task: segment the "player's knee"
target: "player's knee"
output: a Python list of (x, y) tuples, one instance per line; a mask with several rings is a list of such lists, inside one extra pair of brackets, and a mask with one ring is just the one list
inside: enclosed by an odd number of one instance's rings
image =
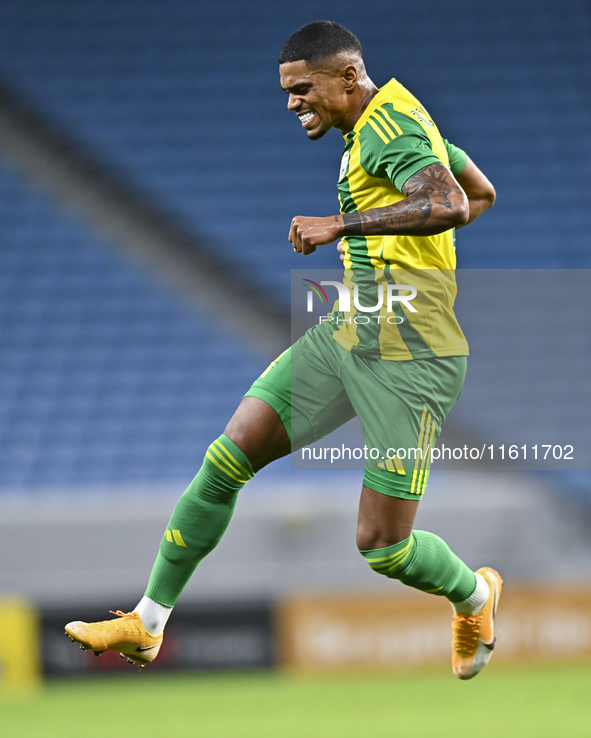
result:
[(362, 526), (360, 525), (357, 530), (356, 543), (359, 551), (369, 551), (384, 547), (382, 539), (378, 531), (374, 530), (367, 526)]
[[(411, 533), (407, 538), (388, 545), (383, 545), (368, 549), (360, 549), (360, 553), (365, 559), (372, 570), (389, 578), (397, 579), (407, 584), (408, 573), (413, 564), (414, 558), (413, 552), (415, 545), (415, 536)], [(378, 543), (386, 543), (383, 540)]]
[(276, 459), (286, 455), (291, 451), (290, 442), (282, 422), (274, 409), (260, 399), (248, 396), (243, 399), (237, 410), (224, 430), (224, 434), (234, 442), (249, 459), (255, 471)]
[(360, 522), (358, 526), (356, 540), (357, 546), (360, 552), (369, 551), (386, 548), (397, 544), (406, 539), (410, 534), (412, 529), (408, 531), (406, 530), (384, 530), (378, 526)]

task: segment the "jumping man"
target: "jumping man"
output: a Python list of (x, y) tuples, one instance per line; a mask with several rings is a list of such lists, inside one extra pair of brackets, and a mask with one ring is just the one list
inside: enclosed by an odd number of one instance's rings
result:
[[(495, 614), (502, 586), (500, 575), (488, 566), (472, 572), (437, 535), (412, 528), (429, 473), (429, 450), (438, 439), (444, 419), (461, 392), (469, 348), (452, 310), (456, 292), (454, 230), (473, 221), (495, 202), (494, 187), (463, 151), (444, 140), (424, 107), (395, 78), (378, 90), (367, 75), (358, 38), (337, 23), (321, 20), (304, 26), (286, 42), (279, 57), (281, 86), (288, 96), (287, 108), (298, 116), (309, 140), (318, 140), (333, 127), (344, 135), (345, 144), (338, 183), (341, 213), (323, 218), (295, 216), (288, 237), (296, 253), (312, 254), (317, 247), (337, 241), (344, 267), (344, 281), (355, 298), (351, 303), (376, 306), (376, 320), (363, 320), (368, 309), (333, 310), (330, 319), (310, 329), (254, 382), (221, 436), (208, 447), (202, 467), (177, 504), (164, 535), (144, 597), (132, 613), (115, 612), (117, 619), (95, 623), (71, 622), (65, 627), (69, 637), (97, 653), (112, 648), (142, 667), (157, 656), (167, 619), (198, 563), (218, 544), (229, 523), (239, 491), (263, 466), (321, 438), (356, 415), (360, 418), (367, 447), (380, 449), (379, 458), (366, 463), (360, 500), (357, 547), (374, 571), (422, 591), (446, 597), (452, 605), (452, 669), (461, 680), (477, 675), (490, 659), (495, 643)], [(398, 286), (417, 290), (414, 311), (392, 297)], [(412, 459), (388, 455), (387, 449), (412, 448), (427, 452)], [(389, 307), (395, 320), (386, 319)]]

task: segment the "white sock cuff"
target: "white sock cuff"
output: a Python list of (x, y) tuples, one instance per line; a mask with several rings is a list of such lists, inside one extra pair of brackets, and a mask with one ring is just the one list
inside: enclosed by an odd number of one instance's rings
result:
[(164, 606), (145, 596), (143, 596), (135, 609), (139, 614), (143, 624), (147, 631), (153, 636), (157, 636), (162, 633), (173, 608)]
[(479, 612), (484, 606), (488, 600), (490, 593), (490, 588), (488, 583), (484, 577), (480, 574), (476, 573), (476, 588), (472, 595), (464, 601), (451, 604), (455, 612), (458, 613), (473, 615)]

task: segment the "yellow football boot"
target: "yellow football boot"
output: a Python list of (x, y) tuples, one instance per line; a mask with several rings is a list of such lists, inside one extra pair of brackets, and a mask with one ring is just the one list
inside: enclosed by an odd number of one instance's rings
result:
[(106, 650), (119, 651), (122, 658), (127, 657), (128, 662), (137, 664), (141, 668), (155, 659), (162, 643), (163, 635), (154, 636), (147, 632), (141, 620), (138, 612), (125, 613), (119, 610), (111, 613), (119, 616), (115, 619), (92, 623), (77, 621), (70, 622), (65, 627), (65, 631), (72, 641), (78, 642), (83, 650), (93, 649), (94, 654), (98, 656)]
[(493, 568), (483, 567), (476, 572), (485, 578), (490, 588), (490, 595), (482, 610), (473, 615), (454, 613), (452, 621), (452, 668), (455, 675), (459, 678), (465, 680), (473, 678), (485, 667), (492, 655), (496, 640), (495, 631), (495, 617), (503, 583), (501, 577)]

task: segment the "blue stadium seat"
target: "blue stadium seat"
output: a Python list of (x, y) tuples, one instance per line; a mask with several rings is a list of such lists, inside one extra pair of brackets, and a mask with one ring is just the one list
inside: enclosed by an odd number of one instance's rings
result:
[(249, 349), (226, 336), (203, 316), (193, 312), (70, 217), (62, 214), (7, 169), (0, 170), (0, 177), (0, 231), (3, 239), (0, 254), (0, 488), (47, 485), (68, 485), (181, 478), (187, 481), (197, 470), (205, 448), (221, 431), (242, 394), (266, 363)]
[[(318, 143), (307, 142), (279, 87), (276, 60), (281, 43), (300, 25), (336, 9), (308, 0), (293, 6), (268, 2), (195, 3), (188, 0), (98, 0), (65, 4), (59, 0), (5, 0), (0, 6), (0, 72), (20, 94), (75, 142), (175, 218), (188, 231), (199, 235), (253, 287), (287, 303), (291, 268), (339, 266), (333, 245), (305, 260), (293, 254), (285, 236), (295, 214), (325, 215), (337, 211), (335, 180), (343, 141), (335, 131)], [(21, 184), (7, 171), (0, 178), (0, 432), (5, 438), (10, 426), (12, 462), (0, 469), (0, 484), (151, 478), (186, 474), (193, 461), (192, 451), (213, 434), (261, 366), (247, 351), (215, 338), (204, 320), (187, 315), (171, 296)], [(451, 0), (443, 6), (435, 0), (386, 6), (377, 0), (364, 3), (341, 0), (336, 18), (356, 32), (364, 44), (368, 70), (378, 85), (395, 75), (425, 103), (445, 136), (465, 148), (498, 188), (498, 203), (490, 214), (458, 234), (458, 263), (463, 268), (589, 268), (588, 209), (590, 140), (588, 135), (590, 51), (583, 5), (540, 0), (534, 9), (505, 0), (482, 4)], [(475, 397), (486, 398), (494, 377), (486, 374), (493, 352), (483, 343)], [(501, 407), (490, 403), (471, 418), (494, 429), (507, 422)], [(466, 319), (470, 331), (486, 331), (485, 311)], [(542, 376), (529, 387), (532, 392), (544, 386)]]

